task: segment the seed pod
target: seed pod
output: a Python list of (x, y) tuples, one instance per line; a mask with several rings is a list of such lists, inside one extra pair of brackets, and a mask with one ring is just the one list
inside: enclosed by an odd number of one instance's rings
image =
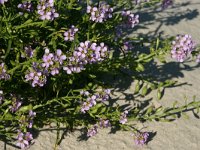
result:
[(147, 94), (148, 89), (148, 85), (145, 85), (142, 89), (141, 95), (144, 96)]
[(157, 94), (158, 101), (159, 100), (160, 100), (162, 96), (160, 89), (158, 89)]
[(138, 93), (140, 89), (140, 85), (138, 80), (135, 86), (135, 89), (134, 94)]

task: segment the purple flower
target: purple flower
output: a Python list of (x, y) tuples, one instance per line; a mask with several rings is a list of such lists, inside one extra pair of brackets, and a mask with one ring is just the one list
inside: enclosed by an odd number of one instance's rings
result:
[(82, 91), (84, 90), (80, 91), (80, 94), (85, 96), (89, 96), (90, 93), (87, 91)]
[(121, 114), (119, 122), (122, 124), (125, 124), (127, 121), (127, 117), (128, 111), (126, 110)]
[(65, 35), (64, 40), (67, 41), (73, 41), (76, 33), (78, 30), (79, 29), (74, 27), (76, 26), (72, 25), (70, 29), (64, 33), (64, 37)]
[(30, 132), (26, 132), (25, 136), (24, 133), (23, 134), (20, 130), (17, 137), (18, 142), (17, 140), (16, 146), (21, 147), (19, 148), (24, 149), (28, 147), (29, 146), (29, 142), (32, 140), (33, 140), (32, 134)]
[(167, 8), (171, 5), (173, 4), (173, 0), (163, 0), (162, 3), (161, 7), (162, 5), (162, 9), (166, 9)]
[(122, 15), (125, 22), (124, 27), (129, 27), (133, 28), (134, 27), (138, 24), (139, 24), (139, 15), (135, 15), (132, 13), (130, 12), (132, 11), (122, 11)]
[(149, 136), (149, 133), (145, 132), (136, 132), (138, 133), (131, 135), (134, 136), (134, 140), (136, 145), (144, 145), (146, 143)]
[(6, 80), (10, 79), (10, 75), (8, 74), (7, 73), (6, 68), (4, 63), (1, 63), (0, 66), (0, 80), (4, 80), (2, 79)]
[(53, 76), (59, 74), (59, 71), (64, 61), (65, 59), (66, 61), (66, 55), (63, 55), (61, 50), (59, 49), (58, 48), (55, 54), (49, 52), (49, 49), (46, 48), (45, 50), (45, 54), (43, 56), (43, 61), (42, 66), (49, 74), (50, 72), (52, 76), (53, 74)]
[(47, 69), (54, 64), (54, 60), (53, 62), (54, 57), (53, 53), (49, 53), (49, 49), (45, 49), (45, 54), (43, 56), (42, 61), (43, 59), (42, 68), (43, 66), (46, 70)]
[(29, 141), (33, 140), (33, 137), (31, 133), (30, 132), (26, 132), (25, 137), (26, 140)]
[(71, 57), (69, 57), (69, 61), (67, 65), (68, 66), (64, 66), (63, 69), (64, 70), (68, 73), (66, 74), (78, 73), (84, 70), (84, 66), (87, 64), (97, 63), (98, 62), (102, 61), (106, 58), (108, 53), (108, 48), (103, 44), (105, 43), (100, 43), (99, 47), (96, 43), (91, 43), (90, 41), (86, 41), (83, 43), (82, 41), (79, 45), (79, 47), (77, 47), (73, 53), (73, 56)]
[(22, 103), (22, 102), (15, 97), (13, 97), (12, 107), (11, 105), (10, 108), (10, 109), (12, 113), (16, 112), (20, 107)]
[(40, 71), (33, 70), (29, 72), (25, 75), (26, 81), (30, 81), (32, 86), (33, 87), (40, 86), (41, 87), (45, 85), (47, 80), (47, 77)]
[(113, 8), (112, 8), (104, 2), (100, 2), (98, 9), (97, 7), (93, 7), (89, 6), (87, 8), (87, 13), (91, 14), (90, 15), (90, 20), (101, 23), (109, 18), (113, 18), (112, 17)]
[(122, 49), (126, 52), (129, 50), (133, 49), (133, 46), (131, 42), (129, 41), (127, 41), (123, 43)]
[(100, 127), (103, 128), (107, 128), (111, 126), (110, 121), (108, 120), (100, 119), (99, 124)]
[(58, 62), (61, 66), (62, 65), (64, 60), (66, 60), (66, 55), (63, 55), (61, 50), (59, 49), (57, 49), (56, 54), (54, 56), (54, 62)]
[[(28, 2), (25, 2), (18, 4), (17, 8), (18, 6), (18, 8), (23, 10), (24, 11), (32, 12), (33, 10), (33, 8), (32, 3), (27, 1)], [(18, 12), (22, 15), (23, 15), (23, 12)]]
[(3, 4), (9, 0), (0, 0), (0, 4)]
[(86, 102), (83, 102), (82, 106), (81, 107), (81, 112), (85, 113), (85, 111), (87, 111), (92, 107), (96, 105), (96, 101), (97, 97), (95, 95), (91, 95), (93, 96), (87, 98)]
[(38, 11), (37, 11), (40, 16), (40, 19), (43, 20), (53, 20), (58, 17), (60, 16), (58, 15), (60, 14), (56, 13), (54, 6), (54, 0), (40, 0), (40, 1), (37, 7)]
[(105, 89), (99, 96), (99, 97), (103, 103), (104, 102), (107, 101), (110, 97), (110, 91), (111, 93), (110, 89)]
[(29, 116), (28, 117), (29, 121), (28, 128), (32, 128), (33, 124), (33, 120), (36, 115), (36, 112), (33, 112), (31, 109), (29, 112)]
[(89, 129), (88, 128), (87, 137), (91, 137), (96, 135), (98, 132), (97, 128), (98, 130), (98, 125), (96, 124), (94, 125), (93, 126), (93, 127)]
[(22, 58), (27, 57), (28, 58), (32, 58), (34, 54), (34, 51), (31, 46), (26, 47), (24, 48), (25, 50), (25, 54), (21, 54), (21, 56)]
[(172, 58), (176, 59), (177, 61), (182, 62), (186, 59), (189, 54), (192, 54), (190, 53), (194, 50), (195, 46), (195, 42), (192, 40), (191, 36), (186, 34), (187, 35), (178, 35), (175, 40), (175, 41), (172, 42), (172, 48), (171, 52)]

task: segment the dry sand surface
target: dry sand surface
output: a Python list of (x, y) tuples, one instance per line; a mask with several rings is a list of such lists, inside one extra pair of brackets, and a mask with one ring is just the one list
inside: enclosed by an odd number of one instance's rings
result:
[[(181, 118), (169, 123), (167, 122), (150, 122), (138, 125), (146, 127), (146, 131), (156, 132), (156, 134), (148, 144), (142, 147), (140, 146), (135, 146), (130, 132), (117, 131), (116, 133), (110, 133), (110, 129), (101, 130), (98, 135), (87, 140), (80, 139), (81, 132), (78, 130), (72, 133), (67, 133), (59, 148), (61, 150), (130, 150), (200, 150), (200, 119), (195, 118), (191, 112), (188, 112), (190, 119)], [(200, 0), (175, 0), (176, 2), (173, 7), (161, 12), (157, 10), (149, 10), (145, 12), (141, 12), (141, 24), (144, 28), (137, 30), (137, 33), (145, 34), (149, 36), (160, 35), (164, 36), (166, 35), (189, 34), (200, 44)], [(161, 101), (156, 101), (155, 93), (152, 93), (144, 98), (147, 100), (151, 100), (164, 105), (165, 106), (171, 106), (174, 101), (178, 101), (180, 104), (184, 104), (184, 94), (190, 101), (195, 94), (198, 100), (200, 100), (200, 81), (199, 77), (200, 71), (200, 66), (189, 60), (181, 64), (171, 60), (170, 63), (163, 65), (161, 63), (159, 70), (155, 71), (155, 75), (163, 79), (176, 79), (179, 83), (183, 83), (182, 85), (175, 87), (165, 89), (165, 95)], [(35, 141), (35, 144), (29, 149), (34, 150), (53, 150), (56, 136), (56, 132), (44, 130), (40, 132)], [(125, 101), (127, 95), (133, 93), (134, 83), (128, 85), (127, 89), (120, 93), (117, 93), (120, 102), (129, 103), (130, 101)], [(6, 144), (7, 150), (14, 150), (14, 148)], [(1, 142), (0, 147), (3, 150), (4, 144)]]

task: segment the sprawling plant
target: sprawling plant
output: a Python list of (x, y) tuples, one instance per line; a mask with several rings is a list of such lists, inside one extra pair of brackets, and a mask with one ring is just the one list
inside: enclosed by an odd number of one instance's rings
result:
[[(160, 81), (152, 75), (150, 75), (146, 69), (151, 62), (157, 60), (164, 62), (166, 55), (171, 54), (173, 58), (182, 63), (190, 54), (196, 57), (199, 63), (200, 56), (196, 46), (190, 35), (179, 35), (175, 38), (163, 39), (132, 36), (128, 36), (128, 33), (132, 32), (139, 23), (140, 18), (137, 12), (144, 7), (148, 7), (155, 6), (164, 9), (173, 3), (171, 0), (137, 0), (133, 1), (127, 0), (94, 1), (76, 0), (11, 0), (0, 0), (0, 115), (0, 132), (1, 138), (8, 141), (15, 142), (17, 146), (23, 149), (29, 147), (34, 137), (32, 135), (33, 130), (54, 123), (58, 128), (62, 125), (71, 130), (79, 126), (84, 128), (88, 137), (92, 137), (102, 128), (118, 128), (132, 131), (135, 143), (142, 145), (148, 141), (149, 133), (138, 129), (129, 121), (164, 120), (170, 120), (173, 115), (177, 113), (181, 113), (189, 108), (196, 109), (200, 107), (200, 102), (195, 101), (180, 107), (176, 106), (169, 108), (151, 106), (144, 108), (137, 106), (125, 108), (114, 102), (112, 98), (112, 94), (116, 87), (114, 80), (120, 76), (129, 76), (135, 83), (135, 92), (133, 96), (137, 95), (144, 96), (153, 90), (157, 90), (157, 99), (162, 98), (162, 89), (173, 85), (177, 83), (170, 80)], [(59, 144), (59, 133), (54, 148)], [(144, 52), (142, 49), (148, 49)]]

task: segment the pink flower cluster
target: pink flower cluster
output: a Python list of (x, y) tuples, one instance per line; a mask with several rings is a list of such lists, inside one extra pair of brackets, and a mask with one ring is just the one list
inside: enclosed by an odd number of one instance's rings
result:
[(81, 107), (81, 111), (82, 113), (86, 113), (86, 111), (91, 110), (89, 109), (97, 104), (97, 101), (105, 102), (106, 101), (109, 99), (110, 91), (110, 89), (105, 89), (103, 92), (92, 94), (87, 91), (81, 91), (80, 94), (87, 99), (86, 100), (86, 101), (83, 102)]
[(138, 23), (139, 25), (139, 15), (135, 15), (132, 13), (130, 12), (132, 11), (122, 11), (122, 16), (125, 18), (123, 18), (125, 22), (124, 26), (127, 27), (131, 27), (132, 28), (136, 26)]
[(25, 58), (32, 58), (34, 54), (35, 50), (31, 48), (33, 47), (29, 46), (26, 46), (24, 49), (24, 53), (21, 54), (21, 57), (23, 58), (27, 57)]
[(32, 110), (29, 111), (29, 115), (25, 116), (23, 114), (19, 120), (20, 125), (19, 123), (20, 127), (21, 128), (32, 128), (33, 124), (33, 120), (36, 115), (36, 112), (33, 112)]
[(187, 35), (178, 35), (174, 41), (172, 43), (172, 48), (171, 52), (172, 58), (176, 59), (177, 61), (182, 62), (186, 59), (189, 54), (191, 54), (191, 53), (194, 49), (196, 44), (195, 43), (192, 39), (191, 36), (186, 34)]
[(55, 9), (54, 6), (54, 0), (40, 0), (40, 2), (37, 7), (38, 11), (37, 11), (40, 16), (40, 19), (43, 20), (53, 20), (58, 17), (59, 17), (59, 16), (58, 12), (57, 14)]
[(98, 129), (99, 127), (102, 128), (107, 128), (111, 126), (110, 122), (111, 121), (107, 120), (100, 118), (99, 122), (98, 123), (98, 124), (93, 125), (89, 130), (88, 128), (87, 137), (91, 137), (96, 135), (98, 133)]
[(134, 140), (136, 145), (143, 145), (147, 142), (149, 135), (149, 133), (145, 132), (138, 132), (132, 135), (133, 137), (134, 135)]
[(106, 58), (108, 53), (108, 48), (103, 44), (105, 43), (100, 43), (100, 45), (95, 44), (97, 43), (91, 43), (90, 41), (86, 41), (83, 43), (82, 41), (80, 44), (73, 53), (73, 56), (71, 57), (69, 57), (69, 62), (66, 67), (65, 65), (63, 68), (67, 73), (67, 74), (78, 73), (84, 70), (84, 66), (87, 64), (90, 64), (102, 61)]
[(29, 144), (31, 141), (32, 139), (33, 141), (33, 137), (31, 133), (29, 132), (23, 133), (20, 131), (18, 131), (17, 141), (16, 146), (20, 147), (22, 149), (28, 148)]
[(126, 110), (121, 114), (119, 122), (122, 124), (125, 124), (127, 121), (127, 117), (128, 111)]
[(76, 28), (73, 24), (70, 29), (64, 33), (64, 37), (65, 35), (64, 40), (67, 41), (73, 41), (75, 36), (75, 34), (78, 30), (78, 28)]
[(12, 104), (13, 105), (9, 106), (11, 112), (14, 113), (18, 110), (20, 109), (18, 108), (20, 108), (22, 104), (21, 97), (11, 94), (12, 98)]
[(112, 8), (104, 2), (100, 2), (99, 7), (94, 7), (88, 6), (87, 9), (87, 13), (91, 14), (90, 15), (90, 20), (101, 23), (104, 21), (105, 21), (109, 18), (113, 18), (112, 17), (113, 8)]
[[(33, 11), (33, 6), (31, 2), (25, 1), (27, 2), (25, 2), (18, 4), (18, 6), (17, 7), (22, 10), (24, 11), (31, 12)], [(23, 15), (23, 12), (18, 13), (22, 15)]]

